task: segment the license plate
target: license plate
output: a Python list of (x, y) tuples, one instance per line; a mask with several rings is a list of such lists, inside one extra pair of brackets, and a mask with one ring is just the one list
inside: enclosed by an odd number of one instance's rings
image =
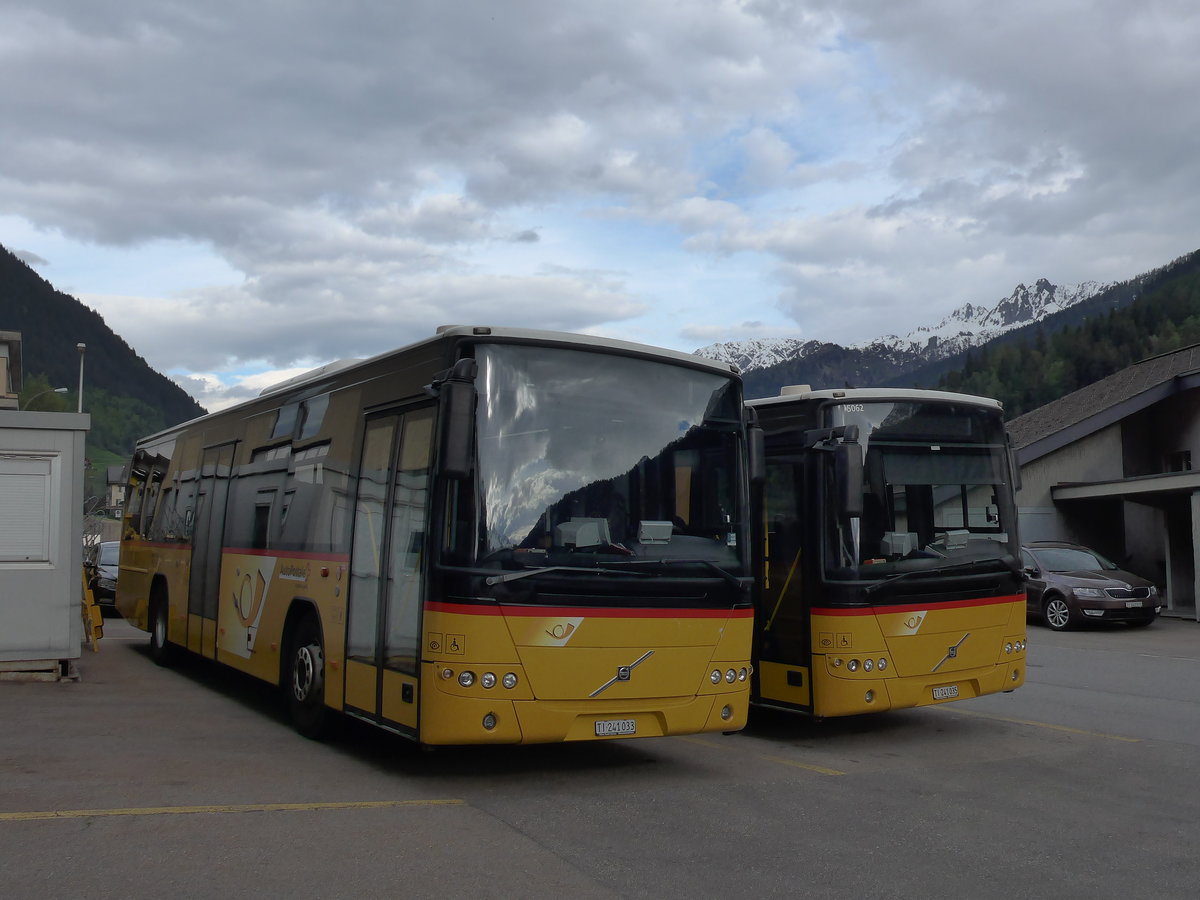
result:
[(623, 735), (634, 735), (636, 731), (636, 719), (614, 719), (612, 720), (596, 720), (595, 725), (595, 736), (600, 737)]
[(940, 700), (953, 699), (959, 697), (959, 689), (957, 685), (952, 685), (948, 686), (933, 687), (933, 699)]
[(1143, 602), (1139, 600), (1135, 600), (1131, 601), (1126, 601), (1124, 605), (1128, 608), (1139, 608), (1143, 607)]

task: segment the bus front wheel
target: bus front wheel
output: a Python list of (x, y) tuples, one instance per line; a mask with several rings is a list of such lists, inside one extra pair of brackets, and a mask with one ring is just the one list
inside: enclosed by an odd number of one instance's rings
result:
[(295, 729), (304, 736), (315, 739), (325, 734), (329, 721), (329, 711), (324, 702), (324, 652), (319, 624), (314, 616), (306, 615), (296, 625), (290, 642), (289, 667), (285, 688), (287, 694), (289, 715)]

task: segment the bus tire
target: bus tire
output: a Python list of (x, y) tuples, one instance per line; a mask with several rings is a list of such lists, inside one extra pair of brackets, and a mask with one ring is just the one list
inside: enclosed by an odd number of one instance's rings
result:
[(293, 629), (289, 643), (288, 669), (284, 688), (286, 692), (289, 716), (295, 730), (306, 738), (319, 739), (327, 732), (330, 719), (329, 710), (324, 701), (325, 694), (324, 683), (325, 672), (323, 643), (319, 623), (315, 615), (310, 613), (302, 616)]
[(169, 603), (165, 589), (157, 583), (152, 589), (149, 604), (148, 622), (150, 637), (149, 646), (152, 660), (161, 667), (170, 667), (176, 660), (176, 647), (168, 640)]

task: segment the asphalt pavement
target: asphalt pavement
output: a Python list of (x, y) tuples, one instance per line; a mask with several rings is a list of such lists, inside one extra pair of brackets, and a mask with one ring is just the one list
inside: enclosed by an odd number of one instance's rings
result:
[(456, 897), (694, 897), (731, 895), (841, 897), (1194, 897), (1200, 878), (1194, 835), (1200, 822), (1200, 709), (1194, 693), (1200, 666), (1200, 624), (1164, 619), (1149, 628), (1055, 633), (1031, 626), (1028, 684), (1013, 693), (876, 716), (820, 722), (759, 711), (742, 734), (529, 747), (420, 749), (391, 734), (352, 723), (324, 744), (293, 733), (274, 689), (193, 658), (168, 671), (149, 660), (145, 634), (110, 618), (97, 653), (84, 650), (78, 683), (0, 683), (0, 889), (5, 898), (78, 897), (423, 896)]

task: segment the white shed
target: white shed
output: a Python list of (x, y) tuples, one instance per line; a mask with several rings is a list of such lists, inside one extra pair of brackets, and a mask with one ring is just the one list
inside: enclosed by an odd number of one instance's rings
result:
[(82, 603), (82, 530), (84, 439), (91, 422), (88, 414), (29, 412), (0, 408), (0, 679), (26, 676), (58, 678), (73, 675), (83, 636)]

